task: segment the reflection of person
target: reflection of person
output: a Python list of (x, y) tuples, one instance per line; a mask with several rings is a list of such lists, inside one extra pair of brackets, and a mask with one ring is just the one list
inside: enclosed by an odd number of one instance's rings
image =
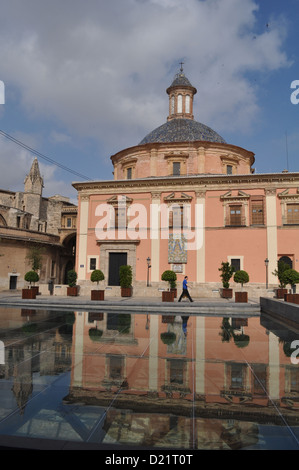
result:
[(190, 316), (183, 317), (182, 315), (182, 328), (185, 335), (186, 337), (187, 333), (187, 324), (189, 317)]
[(188, 276), (185, 276), (183, 283), (183, 290), (181, 295), (178, 301), (179, 303), (184, 296), (188, 297), (190, 301), (190, 302), (194, 302), (193, 301), (188, 291)]

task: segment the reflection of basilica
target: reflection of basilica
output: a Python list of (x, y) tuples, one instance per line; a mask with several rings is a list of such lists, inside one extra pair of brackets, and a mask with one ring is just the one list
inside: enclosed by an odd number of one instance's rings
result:
[(12, 431), (18, 436), (140, 447), (188, 449), (237, 449), (261, 446), (261, 425), (271, 426), (282, 436), (289, 426), (298, 426), (299, 382), (298, 365), (291, 362), (291, 342), (298, 337), (298, 328), (286, 329), (265, 316), (244, 318), (224, 318), (212, 316), (143, 314), (118, 313), (114, 311), (78, 312), (73, 313), (54, 311), (9, 309), (1, 320), (0, 333), (4, 347), (4, 360), (0, 367), (0, 436)]
[[(22, 322), (20, 323), (20, 309), (11, 309), (7, 317), (7, 328), (0, 329), (3, 337), (5, 330), (4, 351), (4, 358), (3, 363), (0, 367), (0, 379), (7, 380), (13, 378), (12, 391), (16, 401), (20, 414), (24, 413), (26, 406), (34, 391), (34, 374), (38, 373), (42, 376), (53, 376), (70, 369), (71, 365), (72, 332), (74, 319), (73, 314), (66, 314), (61, 312), (57, 312), (53, 319), (52, 312), (22, 309), (21, 312), (21, 318)], [(2, 320), (2, 327), (4, 326), (6, 320)], [(66, 320), (61, 326), (62, 318)], [(14, 328), (10, 329), (13, 324)]]
[[(291, 426), (298, 424), (299, 375), (296, 366), (292, 365), (279, 338), (269, 330), (261, 330), (259, 317), (232, 319), (224, 319), (212, 317), (169, 317), (170, 321), (161, 315), (132, 314), (130, 320), (128, 315), (113, 313), (102, 313), (97, 316), (82, 312), (76, 314), (76, 321), (74, 326), (73, 363), (70, 391), (64, 402), (69, 404), (78, 402), (106, 408), (103, 427), (106, 433), (103, 442), (111, 443), (182, 447), (237, 448), (252, 445), (258, 441), (258, 424), (282, 425), (280, 412)], [(101, 333), (89, 335), (91, 329)]]

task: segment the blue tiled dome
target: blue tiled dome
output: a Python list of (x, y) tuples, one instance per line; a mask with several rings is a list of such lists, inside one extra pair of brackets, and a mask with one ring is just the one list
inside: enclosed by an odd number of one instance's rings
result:
[(194, 120), (178, 118), (179, 119), (173, 119), (155, 129), (151, 132), (141, 141), (139, 145), (150, 143), (156, 143), (196, 141), (206, 141), (220, 143), (226, 143), (222, 137), (209, 127)]

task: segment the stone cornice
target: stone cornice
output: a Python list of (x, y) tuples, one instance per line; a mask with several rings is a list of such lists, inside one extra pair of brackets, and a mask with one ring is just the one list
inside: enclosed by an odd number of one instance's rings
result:
[(233, 175), (193, 175), (176, 177), (146, 178), (126, 180), (86, 181), (88, 182), (75, 182), (71, 185), (79, 192), (88, 195), (103, 193), (108, 193), (115, 194), (115, 191), (120, 192), (133, 193), (145, 191), (172, 191), (177, 187), (184, 191), (203, 190), (222, 190), (222, 188), (239, 189), (241, 185), (243, 189), (267, 188), (272, 189), (285, 189), (286, 186), (293, 187), (298, 187), (299, 183), (299, 173), (267, 173), (263, 174)]
[(224, 152), (224, 155), (231, 152), (233, 156), (236, 152), (238, 156), (249, 157), (251, 161), (251, 165), (254, 163), (255, 159), (254, 153), (243, 148), (230, 144), (226, 143), (203, 141), (195, 141), (191, 142), (188, 141), (184, 142), (157, 142), (138, 145), (124, 149), (109, 157), (114, 164), (124, 157), (132, 156), (133, 157), (137, 157), (140, 155), (149, 153), (153, 149), (159, 149), (163, 150), (165, 148), (168, 152), (172, 151), (173, 147), (175, 153), (181, 151), (181, 149), (188, 149), (189, 152), (191, 148), (192, 149), (196, 150), (200, 148), (210, 149), (220, 150)]

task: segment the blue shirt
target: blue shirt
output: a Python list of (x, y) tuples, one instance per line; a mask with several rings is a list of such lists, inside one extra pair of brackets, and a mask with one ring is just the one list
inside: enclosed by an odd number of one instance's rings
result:
[(183, 290), (187, 290), (187, 281), (188, 280), (184, 279), (183, 284)]

